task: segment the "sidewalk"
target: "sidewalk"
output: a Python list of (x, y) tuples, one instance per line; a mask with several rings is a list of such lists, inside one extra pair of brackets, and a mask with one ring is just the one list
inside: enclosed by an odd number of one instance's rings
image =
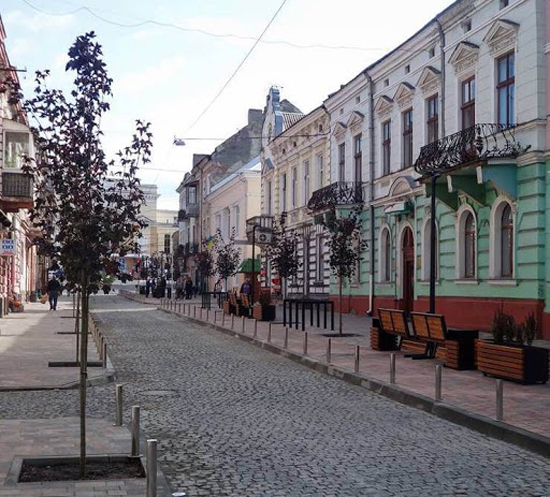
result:
[[(255, 320), (236, 317), (231, 327), (231, 316), (222, 317), (222, 310), (214, 309), (207, 314), (205, 310), (192, 311), (196, 303), (191, 303), (191, 311), (189, 315), (189, 307), (181, 307), (172, 301), (162, 300), (161, 305), (165, 310), (210, 324), (266, 348), (321, 371), (366, 387), (400, 401), (420, 408), (480, 431), (523, 445), (527, 444), (530, 449), (550, 455), (550, 385), (524, 385), (504, 380), (504, 422), (496, 422), (496, 384), (494, 378), (488, 377), (477, 371), (461, 371), (443, 368), (442, 402), (435, 402), (435, 365), (444, 364), (439, 359), (416, 361), (406, 357), (400, 352), (396, 351), (396, 383), (390, 386), (390, 352), (373, 351), (370, 347), (371, 317), (343, 314), (344, 333), (357, 335), (352, 337), (331, 337), (331, 362), (327, 361), (328, 338), (322, 334), (337, 333), (311, 326), (307, 314), (305, 330), (308, 334), (307, 355), (304, 355), (304, 333), (293, 328), (288, 330), (288, 344), (285, 348), (285, 328), (281, 322), (273, 323), (271, 327), (271, 338), (269, 342), (269, 322), (257, 322), (255, 333)], [(359, 370), (355, 373), (355, 354), (357, 345), (361, 346)], [(549, 342), (537, 341), (536, 345), (550, 348)], [(335, 327), (337, 331), (339, 315), (335, 312)]]
[[(71, 297), (64, 296), (59, 299), (58, 311), (49, 311), (49, 304), (27, 303), (23, 313), (12, 313), (0, 320), (0, 398), (9, 391), (77, 388), (79, 380), (79, 367), (48, 367), (48, 361), (76, 362), (76, 337), (73, 333), (75, 322), (73, 315)], [(79, 418), (69, 418), (24, 420), (0, 419), (0, 497), (103, 497), (114, 496), (143, 497), (145, 493), (146, 479), (80, 481), (30, 483), (15, 483), (9, 472), (18, 457), (79, 456)], [(130, 431), (125, 427), (115, 427), (112, 420), (87, 419), (87, 454), (129, 454), (131, 443)], [(90, 384), (111, 381), (116, 373), (112, 368), (88, 367), (88, 376)], [(88, 348), (90, 361), (99, 361), (99, 357), (91, 336)]]

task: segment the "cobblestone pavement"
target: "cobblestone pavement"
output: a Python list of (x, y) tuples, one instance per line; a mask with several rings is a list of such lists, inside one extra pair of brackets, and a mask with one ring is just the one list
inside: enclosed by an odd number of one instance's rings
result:
[[(411, 408), (398, 404), (360, 388), (321, 374), (213, 330), (119, 297), (103, 297), (94, 300), (95, 316), (108, 341), (111, 358), (125, 387), (125, 420), (129, 421), (130, 405), (141, 404), (143, 431), (159, 440), (159, 460), (174, 490), (185, 490), (188, 496), (486, 496), (550, 496), (550, 464), (546, 459)], [(78, 409), (77, 391), (3, 393), (0, 404), (0, 418), (42, 418), (74, 415)], [(89, 400), (90, 415), (105, 418), (114, 414), (113, 385), (91, 388)]]

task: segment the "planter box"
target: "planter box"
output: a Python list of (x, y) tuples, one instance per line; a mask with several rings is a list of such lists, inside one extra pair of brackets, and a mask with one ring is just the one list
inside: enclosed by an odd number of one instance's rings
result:
[(475, 369), (475, 355), (473, 342), (464, 342), (452, 340), (445, 340), (446, 358), (446, 366), (452, 369), (461, 370), (468, 370)]
[(397, 350), (397, 337), (384, 332), (377, 327), (372, 325), (370, 337), (371, 349), (381, 351), (386, 351)]
[(546, 383), (549, 377), (548, 350), (536, 347), (508, 345), (498, 345), (489, 341), (477, 340), (477, 368), (486, 375), (489, 374), (499, 378), (517, 381), (525, 384), (542, 383)]
[(276, 313), (276, 305), (263, 306), (259, 305), (253, 305), (253, 318), (262, 321), (274, 321)]

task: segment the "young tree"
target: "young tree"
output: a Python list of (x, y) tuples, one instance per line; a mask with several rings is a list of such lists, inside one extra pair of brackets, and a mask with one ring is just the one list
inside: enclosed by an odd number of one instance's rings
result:
[(237, 272), (240, 261), (240, 250), (234, 245), (235, 230), (233, 229), (226, 243), (219, 229), (216, 232), (214, 239), (214, 249), (216, 253), (215, 266), (216, 271), (220, 277), (216, 285), (217, 286), (223, 281), (225, 282), (225, 286), (227, 290), (227, 280), (230, 276), (234, 276)]
[(278, 275), (281, 279), (281, 289), (284, 289), (284, 284), (288, 279), (297, 275), (302, 263), (298, 258), (296, 253), (298, 242), (298, 236), (293, 230), (289, 230), (286, 225), (286, 215), (284, 212), (274, 224), (272, 241), (271, 245), (267, 247), (267, 252), (270, 258), (272, 267), (276, 270)]
[(362, 259), (362, 253), (367, 247), (367, 242), (361, 238), (361, 218), (362, 206), (360, 205), (351, 210), (347, 216), (338, 217), (335, 215), (330, 216), (323, 224), (328, 236), (326, 244), (329, 251), (329, 264), (334, 275), (338, 278), (339, 290), (339, 334), (343, 336), (342, 317), (342, 297), (343, 283), (346, 278), (348, 281), (355, 275), (359, 263)]
[[(212, 251), (207, 249), (205, 241), (203, 239), (203, 244), (204, 250), (196, 255), (196, 263), (199, 270), (200, 276), (203, 280), (206, 285), (209, 278), (215, 275), (216, 271), (215, 269), (214, 260), (212, 255)], [(195, 282), (198, 286), (199, 282)]]
[(109, 172), (116, 162), (108, 160), (102, 146), (101, 118), (109, 109), (112, 80), (108, 75), (101, 48), (94, 33), (90, 32), (78, 37), (70, 49), (66, 70), (74, 73), (73, 89), (68, 96), (61, 90), (47, 88), (49, 71), (36, 73), (36, 87), (34, 97), (25, 104), (28, 112), (36, 118), (39, 124), (33, 131), (37, 137), (40, 160), (26, 162), (25, 171), (33, 176), (37, 193), (32, 218), (35, 225), (41, 229), (43, 237), (38, 240), (41, 253), (56, 259), (62, 266), (69, 281), (76, 283), (81, 290), (81, 309), (82, 313), (80, 367), (80, 464), (81, 478), (86, 474), (86, 394), (89, 297), (93, 287), (105, 273), (115, 275), (119, 272), (119, 256), (140, 250), (136, 241), (145, 224), (139, 214), (144, 198), (136, 173), (140, 164), (149, 162), (152, 144), (149, 125), (136, 120), (136, 130), (130, 145), (117, 153), (117, 162), (123, 171), (115, 174)]

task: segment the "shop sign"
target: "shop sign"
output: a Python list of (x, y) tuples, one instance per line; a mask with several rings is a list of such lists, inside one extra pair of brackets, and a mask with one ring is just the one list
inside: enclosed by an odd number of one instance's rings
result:
[(11, 239), (3, 239), (1, 240), (0, 249), (0, 256), (14, 256), (15, 254), (15, 240)]

